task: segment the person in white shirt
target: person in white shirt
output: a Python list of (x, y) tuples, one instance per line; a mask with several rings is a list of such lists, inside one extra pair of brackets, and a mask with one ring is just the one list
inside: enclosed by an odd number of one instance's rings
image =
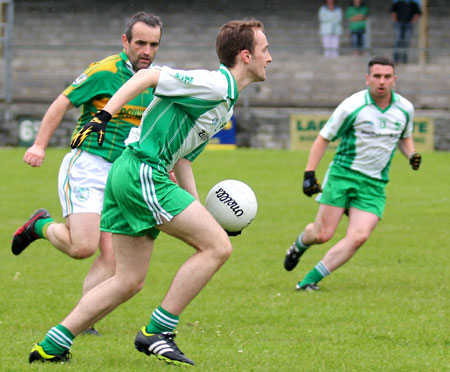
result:
[[(29, 356), (29, 363), (38, 361), (47, 362), (68, 361), (74, 337), (139, 292), (144, 283), (155, 242), (160, 232), (176, 237), (191, 246), (195, 252), (181, 265), (160, 305), (152, 312), (149, 323), (140, 329), (134, 341), (135, 349), (174, 365), (194, 365), (193, 361), (184, 355), (174, 341), (174, 332), (182, 312), (204, 287), (230, 256), (232, 247), (226, 232), (199, 201), (192, 167), (192, 163), (205, 147), (212, 136), (223, 128), (231, 117), (239, 92), (252, 83), (266, 80), (266, 66), (272, 61), (262, 23), (256, 20), (234, 20), (222, 25), (216, 39), (216, 50), (221, 65), (218, 71), (196, 70), (180, 70), (166, 67), (138, 71), (73, 138), (71, 146), (77, 148), (94, 135), (100, 147), (109, 129), (108, 122), (126, 103), (146, 89), (154, 89), (154, 98), (143, 114), (139, 139), (130, 144), (115, 161), (108, 175), (100, 230), (112, 233), (112, 242), (117, 264), (114, 275), (85, 294), (72, 311), (62, 322), (49, 330), (44, 340), (34, 346)], [(168, 173), (173, 168), (179, 184), (169, 181)]]
[(319, 10), (318, 16), (320, 25), (319, 30), (321, 37), (324, 50), (324, 56), (333, 58), (339, 56), (340, 36), (342, 33), (342, 25), (343, 13), (341, 8), (335, 4), (335, 0), (326, 0), (326, 4), (322, 5)]
[[(320, 204), (315, 221), (308, 225), (288, 250), (284, 262), (285, 269), (289, 271), (294, 269), (305, 251), (312, 245), (325, 243), (332, 238), (344, 213), (348, 214), (349, 220), (346, 235), (331, 248), (322, 259), (296, 286), (297, 290), (311, 291), (319, 289), (316, 283), (347, 262), (366, 241), (382, 217), (385, 205), (385, 188), (387, 183), (390, 164), (397, 146), (408, 159), (413, 170), (419, 170), (421, 156), (415, 150), (412, 134), (413, 129), (414, 107), (408, 100), (393, 91), (396, 79), (393, 60), (383, 56), (377, 56), (370, 60), (366, 77), (368, 89), (356, 93), (344, 100), (336, 109), (312, 145), (304, 174), (303, 191), (308, 197), (321, 192), (317, 199)], [(315, 171), (330, 142), (340, 138), (340, 144), (326, 174), (323, 191), (315, 176)]]

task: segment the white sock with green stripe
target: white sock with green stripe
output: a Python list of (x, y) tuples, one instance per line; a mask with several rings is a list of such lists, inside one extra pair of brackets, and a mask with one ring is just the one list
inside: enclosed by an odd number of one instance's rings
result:
[(180, 318), (176, 315), (170, 313), (164, 309), (160, 306), (154, 310), (151, 316), (150, 323), (146, 327), (146, 332), (152, 334), (156, 333), (169, 332), (173, 332), (177, 326)]
[(314, 267), (321, 273), (322, 277), (324, 277), (330, 275), (330, 273), (329, 271), (322, 261), (321, 261)]
[(308, 284), (316, 284), (326, 276), (330, 274), (329, 270), (327, 268), (323, 263), (321, 260), (305, 277), (299, 284), (299, 286), (302, 286)]
[(295, 243), (296, 245), (297, 250), (302, 253), (303, 252), (307, 250), (310, 246), (303, 243), (303, 239), (304, 232), (302, 232), (298, 238)]

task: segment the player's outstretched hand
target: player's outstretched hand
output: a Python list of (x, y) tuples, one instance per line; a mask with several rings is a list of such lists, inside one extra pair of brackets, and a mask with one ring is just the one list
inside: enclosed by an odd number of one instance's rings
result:
[(420, 166), (421, 162), (421, 156), (419, 153), (415, 152), (414, 152), (409, 155), (409, 161), (411, 166), (413, 170), (418, 170)]
[(310, 197), (314, 194), (322, 192), (321, 186), (318, 182), (315, 177), (315, 171), (305, 171), (304, 175), (303, 188), (303, 193)]
[(106, 128), (107, 123), (112, 117), (110, 113), (104, 110), (101, 110), (96, 113), (94, 117), (79, 130), (73, 137), (71, 143), (71, 148), (75, 148), (80, 147), (87, 137), (91, 132), (97, 132), (97, 142), (99, 146), (102, 146), (104, 139)]

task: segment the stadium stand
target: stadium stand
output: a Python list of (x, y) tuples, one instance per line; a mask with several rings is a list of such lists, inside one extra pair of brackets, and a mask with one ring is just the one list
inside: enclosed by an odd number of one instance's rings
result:
[[(332, 60), (322, 57), (318, 29), (317, 12), (320, 2), (307, 0), (273, 1), (201, 0), (189, 2), (178, 0), (165, 1), (159, 0), (149, 1), (135, 0), (129, 2), (58, 0), (35, 1), (15, 0), (13, 79), (13, 101), (19, 104), (27, 103), (31, 113), (41, 115), (46, 106), (91, 62), (120, 51), (120, 37), (127, 17), (138, 10), (151, 11), (161, 16), (164, 23), (163, 41), (155, 63), (182, 68), (217, 68), (217, 61), (214, 49), (214, 40), (219, 26), (229, 19), (251, 17), (264, 21), (274, 62), (268, 67), (267, 82), (252, 87), (242, 95), (240, 105), (256, 107), (293, 108), (332, 108), (348, 95), (365, 87), (360, 77), (364, 75), (368, 58), (376, 54), (391, 54), (393, 34), (389, 11), (390, 1), (365, 0), (370, 10), (370, 47), (368, 55), (360, 57), (352, 56), (349, 46), (348, 26), (345, 22), (340, 57)], [(448, 110), (448, 99), (450, 68), (450, 10), (446, 0), (433, 0), (429, 6), (429, 37), (426, 64), (418, 63), (418, 26), (415, 31), (412, 47), (410, 64), (398, 66), (397, 71), (401, 78), (396, 89), (415, 103), (416, 109), (429, 109)], [(345, 8), (348, 2), (340, 0), (339, 4)], [(13, 115), (20, 110), (13, 107)], [(6, 141), (0, 139), (0, 145)]]

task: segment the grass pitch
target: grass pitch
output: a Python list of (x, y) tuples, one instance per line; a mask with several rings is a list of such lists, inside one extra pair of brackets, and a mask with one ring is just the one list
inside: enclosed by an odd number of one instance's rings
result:
[[(181, 349), (196, 362), (195, 370), (220, 372), (275, 371), (409, 371), (449, 371), (449, 319), (449, 252), (450, 238), (449, 153), (425, 153), (421, 170), (413, 173), (404, 157), (397, 154), (393, 160), (385, 215), (370, 239), (352, 260), (321, 282), (321, 291), (312, 293), (295, 292), (295, 285), (345, 232), (346, 222), (344, 218), (334, 240), (324, 245), (311, 248), (293, 272), (286, 272), (283, 267), (285, 251), (305, 225), (314, 219), (317, 209), (316, 203), (302, 194), (301, 184), (307, 153), (278, 150), (239, 150), (233, 151), (207, 151), (194, 163), (197, 185), (203, 202), (209, 189), (219, 180), (234, 178), (248, 183), (255, 191), (259, 204), (257, 217), (241, 236), (231, 238), (234, 250), (231, 258), (181, 316), (177, 341)], [(33, 343), (41, 341), (50, 327), (59, 323), (78, 301), (83, 279), (94, 258), (78, 261), (65, 257), (44, 241), (37, 241), (17, 258), (10, 253), (10, 240), (15, 230), (39, 207), (46, 207), (58, 221), (62, 221), (57, 192), (57, 172), (66, 149), (49, 149), (43, 168), (33, 169), (22, 162), (24, 148), (1, 148), (1, 180), (0, 271), (0, 370), (5, 372), (42, 371), (112, 372), (145, 371), (169, 371), (175, 368), (134, 350), (133, 340), (140, 327), (147, 323), (152, 310), (159, 304), (177, 268), (192, 253), (192, 249), (172, 238), (162, 234), (155, 247), (146, 285), (141, 292), (96, 325), (103, 337), (80, 336), (74, 341), (72, 362), (62, 365), (28, 365), (27, 357)], [(333, 153), (329, 152), (317, 173), (320, 180)]]

